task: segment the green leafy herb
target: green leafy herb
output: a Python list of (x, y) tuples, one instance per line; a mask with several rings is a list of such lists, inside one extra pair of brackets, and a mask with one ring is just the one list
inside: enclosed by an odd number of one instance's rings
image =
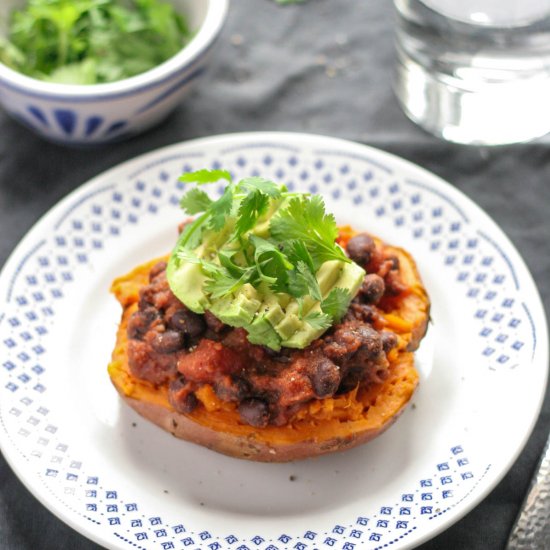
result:
[(207, 211), (210, 214), (209, 227), (215, 230), (220, 230), (224, 227), (227, 217), (231, 211), (234, 201), (233, 193), (229, 185), (225, 190), (221, 198), (211, 204)]
[(230, 183), (231, 183), (232, 179), (231, 175), (228, 171), (215, 169), (215, 170), (202, 169), (198, 171), (185, 173), (178, 180), (185, 183), (195, 183), (201, 185), (215, 183), (223, 179)]
[(255, 226), (257, 221), (267, 210), (269, 202), (269, 196), (257, 190), (245, 196), (240, 205), (238, 215), (238, 219), (236, 225), (236, 237), (242, 235), (247, 231), (251, 229)]
[(309, 295), (313, 298), (318, 301), (322, 301), (321, 289), (320, 291), (319, 285), (315, 277), (315, 274), (309, 267), (306, 263), (300, 260), (296, 265), (296, 269), (299, 277), (302, 277), (305, 282), (307, 286)]
[(281, 190), (279, 186), (273, 182), (269, 180), (259, 177), (251, 177), (243, 179), (239, 184), (239, 188), (250, 191), (256, 191), (266, 195), (271, 198), (277, 198), (281, 196)]
[(248, 282), (247, 273), (243, 274), (240, 278), (236, 279), (226, 270), (221, 270), (221, 269), (214, 272), (210, 272), (210, 280), (206, 281), (205, 290), (210, 293), (212, 298), (215, 299), (231, 294)]
[(331, 317), (335, 321), (339, 321), (346, 312), (352, 297), (347, 289), (339, 288), (334, 288), (325, 299), (321, 302), (321, 308), (323, 312)]
[(315, 268), (317, 268), (326, 261), (333, 260), (349, 261), (340, 247), (335, 246), (334, 242), (338, 234), (338, 229), (334, 217), (330, 214), (326, 214), (322, 198), (317, 195), (310, 198), (303, 195), (292, 198), (287, 207), (271, 220), (270, 231), (273, 238), (282, 243), (290, 239), (295, 239), (303, 241), (312, 257)]
[(0, 61), (12, 68), (31, 77), (53, 82), (73, 84), (91, 84), (116, 81), (144, 72), (160, 64), (177, 53), (191, 37), (183, 16), (175, 11), (171, 5), (161, 0), (28, 0), (24, 8), (11, 11), (7, 41), (0, 42)]
[[(338, 231), (334, 216), (326, 213), (322, 197), (291, 193), (283, 186), (259, 177), (249, 177), (234, 183), (229, 172), (222, 170), (201, 170), (181, 176), (180, 181), (201, 185), (226, 180), (228, 184), (220, 198), (213, 200), (202, 190), (195, 187), (188, 190), (181, 200), (181, 206), (189, 214), (201, 214), (194, 221), (186, 226), (176, 248), (176, 260), (199, 264), (206, 279), (204, 290), (214, 299), (231, 295), (248, 282), (255, 287), (261, 285), (275, 293), (284, 293), (296, 299), (301, 317), (315, 329), (325, 329), (344, 315), (352, 296), (346, 289), (336, 288), (324, 297), (316, 277), (319, 267), (328, 260), (350, 261), (335, 241)], [(320, 309), (303, 312), (307, 296), (320, 305)], [(229, 232), (220, 244), (215, 240), (219, 231)]]
[(181, 208), (188, 214), (193, 215), (206, 210), (209, 208), (213, 201), (205, 192), (197, 188), (193, 188), (181, 199), (180, 204)]
[(309, 324), (316, 329), (323, 330), (327, 329), (333, 324), (333, 319), (327, 314), (322, 313), (318, 312), (311, 312), (304, 317), (305, 321)]
[(254, 235), (250, 235), (249, 242), (254, 246), (254, 259), (258, 275), (261, 280), (265, 282), (275, 290), (281, 292), (285, 291), (288, 278), (288, 274), (294, 267), (288, 260), (284, 254), (272, 242)]

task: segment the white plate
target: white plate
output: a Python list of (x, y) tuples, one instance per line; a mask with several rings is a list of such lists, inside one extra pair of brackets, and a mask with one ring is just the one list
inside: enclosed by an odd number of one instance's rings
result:
[[(3, 453), (19, 477), (42, 503), (75, 529), (106, 547), (125, 549), (168, 549), (191, 548), (246, 550), (410, 547), (427, 540), (465, 514), (495, 486), (520, 452), (538, 415), (547, 377), (547, 328), (540, 299), (523, 261), (499, 228), (473, 203), (448, 184), (412, 164), (371, 148), (329, 138), (295, 134), (263, 133), (215, 137), (172, 146), (125, 163), (82, 186), (56, 206), (28, 233), (7, 263), (0, 278), (0, 440)], [(388, 432), (363, 447), (332, 456), (284, 465), (259, 464), (235, 460), (175, 439), (136, 415), (120, 401), (106, 373), (120, 311), (108, 290), (111, 280), (139, 263), (171, 250), (181, 216), (177, 203), (182, 191), (177, 179), (183, 170), (223, 166), (239, 176), (261, 174), (296, 189), (321, 193), (340, 223), (351, 223), (413, 252), (433, 303), (433, 323), (417, 357), (422, 380), (412, 405)]]

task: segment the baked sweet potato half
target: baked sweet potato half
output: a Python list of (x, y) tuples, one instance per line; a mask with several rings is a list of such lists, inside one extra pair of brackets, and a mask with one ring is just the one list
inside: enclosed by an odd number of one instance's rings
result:
[[(132, 337), (147, 340), (147, 336), (136, 335), (134, 316), (145, 307), (143, 303), (151, 285), (160, 285), (163, 259), (152, 261), (115, 280), (110, 288), (123, 308), (122, 318), (118, 328), (116, 344), (108, 370), (112, 382), (124, 401), (141, 415), (177, 437), (234, 457), (265, 462), (283, 462), (303, 459), (354, 447), (372, 439), (388, 428), (397, 418), (411, 398), (418, 383), (413, 354), (427, 330), (430, 303), (413, 259), (405, 250), (389, 246), (374, 237), (369, 257), (362, 259), (368, 273), (376, 272), (386, 283), (385, 291), (368, 306), (358, 302), (350, 305), (349, 315), (356, 316), (330, 331), (321, 344), (315, 342), (286, 361), (299, 366), (315, 354), (317, 364), (324, 368), (323, 358), (319, 363), (320, 349), (338, 364), (334, 354), (340, 344), (336, 336), (339, 330), (346, 338), (346, 327), (357, 327), (357, 308), (364, 317), (367, 308), (370, 316), (367, 324), (391, 343), (382, 352), (383, 373), (376, 371), (366, 384), (351, 377), (351, 368), (346, 379), (338, 380), (339, 387), (325, 397), (326, 379), (319, 383), (309, 370), (298, 393), (302, 395), (280, 413), (282, 387), (274, 374), (259, 373), (257, 364), (251, 383), (265, 385), (266, 378), (278, 397), (279, 417), (271, 411), (271, 421), (251, 416), (235, 396), (227, 391), (227, 371), (221, 379), (224, 383), (193, 382), (192, 387), (185, 390), (185, 406), (178, 400), (183, 390), (181, 382), (174, 391), (174, 376), (190, 372), (182, 364), (214, 338), (206, 357), (215, 362), (213, 351), (232, 346), (241, 329), (230, 331), (229, 336), (214, 337), (209, 324), (204, 334), (180, 354), (177, 372), (162, 379), (155, 374), (143, 379), (131, 364), (138, 348), (142, 357), (143, 342), (132, 342)], [(357, 234), (348, 227), (340, 229), (339, 243), (353, 259)], [(263, 354), (259, 346), (250, 346), (239, 351), (239, 355), (273, 361), (273, 354)], [(206, 358), (193, 362), (203, 370), (215, 369), (217, 365), (205, 365)], [(303, 389), (308, 385), (322, 389), (309, 394)], [(158, 294), (165, 304), (167, 299), (161, 285)], [(301, 367), (291, 372), (299, 377), (304, 371)], [(173, 305), (162, 305), (169, 311)]]

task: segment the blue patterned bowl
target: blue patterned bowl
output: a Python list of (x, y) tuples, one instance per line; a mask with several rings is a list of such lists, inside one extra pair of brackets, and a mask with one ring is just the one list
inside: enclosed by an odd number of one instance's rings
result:
[[(139, 75), (113, 83), (85, 86), (48, 83), (31, 78), (16, 72), (0, 63), (0, 103), (10, 115), (46, 139), (68, 145), (89, 145), (121, 140), (139, 133), (159, 122), (175, 108), (197, 79), (205, 70), (208, 55), (222, 28), (227, 12), (228, 0), (173, 0), (173, 4), (188, 17), (191, 29), (195, 31), (194, 37), (178, 54), (151, 70)], [(20, 1), (8, 1), (0, 5), (0, 22), (5, 20), (11, 8), (21, 5)]]

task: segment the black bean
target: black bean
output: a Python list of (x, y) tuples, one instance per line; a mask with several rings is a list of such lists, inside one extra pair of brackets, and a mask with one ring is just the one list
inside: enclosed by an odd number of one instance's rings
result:
[(391, 270), (399, 270), (400, 265), (399, 258), (396, 256), (391, 256), (387, 259), (391, 261)]
[(372, 324), (376, 322), (380, 319), (380, 314), (374, 306), (365, 304), (359, 302), (360, 298), (359, 295), (350, 305), (347, 312), (344, 320), (351, 321), (356, 320)]
[(362, 325), (355, 333), (361, 338), (361, 346), (358, 352), (362, 352), (363, 358), (368, 358), (373, 360), (377, 358), (382, 350), (382, 341), (379, 333), (374, 329), (368, 325)]
[(337, 390), (341, 380), (340, 368), (327, 358), (321, 357), (319, 361), (315, 362), (312, 366), (309, 376), (312, 384), (313, 389), (317, 397), (322, 398), (333, 395)]
[(209, 329), (215, 333), (219, 333), (223, 331), (226, 327), (226, 325), (209, 311), (206, 311), (204, 315), (204, 319)]
[(157, 263), (151, 268), (151, 269), (149, 273), (149, 280), (150, 282), (154, 280), (158, 275), (166, 270), (167, 263), (165, 261), (161, 261)]
[(178, 309), (171, 317), (168, 324), (173, 328), (187, 335), (192, 338), (196, 338), (202, 335), (206, 328), (206, 324), (203, 317), (192, 312), (186, 309)]
[(250, 388), (249, 383), (242, 379), (225, 377), (227, 378), (222, 379), (215, 383), (214, 388), (216, 394), (222, 401), (242, 401), (250, 392)]
[(178, 378), (172, 381), (169, 386), (169, 400), (172, 405), (178, 412), (189, 413), (193, 411), (199, 403), (194, 393), (190, 391), (186, 386), (187, 384), (183, 378)]
[(346, 365), (352, 358), (354, 363), (376, 359), (382, 351), (382, 345), (379, 333), (369, 325), (363, 323), (351, 321), (352, 322), (342, 324), (326, 341), (327, 343), (324, 347), (324, 352), (333, 360), (337, 361), (340, 366)]
[(389, 296), (398, 296), (407, 289), (406, 283), (405, 285), (401, 279), (399, 271), (391, 269), (385, 276), (386, 294)]
[(145, 309), (136, 311), (130, 318), (128, 323), (127, 334), (130, 339), (141, 339), (147, 331), (152, 323), (158, 316), (158, 311), (152, 307), (146, 307)]
[(359, 292), (360, 296), (363, 302), (370, 304), (374, 304), (378, 303), (384, 294), (385, 290), (385, 284), (383, 279), (378, 274), (369, 274), (365, 276)]
[(180, 375), (169, 383), (169, 390), (172, 392), (178, 392), (185, 388), (187, 384), (187, 382), (184, 376)]
[(375, 244), (373, 239), (366, 233), (360, 233), (348, 241), (346, 248), (351, 259), (357, 263), (364, 266), (370, 262), (371, 256), (375, 249)]
[(392, 332), (386, 331), (382, 331), (380, 334), (382, 342), (383, 351), (387, 353), (392, 349), (397, 346), (398, 340), (396, 334)]
[(166, 331), (155, 334), (151, 342), (152, 347), (159, 353), (171, 353), (180, 350), (184, 344), (184, 338), (181, 332), (173, 330), (168, 330)]
[(337, 394), (343, 394), (348, 392), (354, 389), (358, 385), (362, 378), (364, 374), (363, 368), (354, 368), (350, 369), (342, 380), (339, 387), (338, 386)]
[(241, 402), (238, 409), (241, 419), (248, 424), (257, 427), (264, 427), (268, 425), (269, 419), (269, 413), (267, 404), (263, 401), (259, 399), (251, 398)]

